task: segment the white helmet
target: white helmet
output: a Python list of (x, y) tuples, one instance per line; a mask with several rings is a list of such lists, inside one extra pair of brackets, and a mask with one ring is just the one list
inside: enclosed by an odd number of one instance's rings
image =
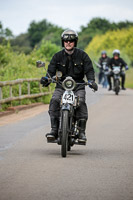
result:
[(116, 55), (120, 56), (120, 51), (117, 49), (116, 48), (113, 52), (113, 55), (118, 54)]
[(70, 40), (71, 42), (71, 40), (75, 42), (75, 48), (77, 45), (78, 39), (78, 35), (76, 31), (69, 29), (68, 29), (64, 31), (61, 36), (62, 47), (64, 47), (64, 41)]

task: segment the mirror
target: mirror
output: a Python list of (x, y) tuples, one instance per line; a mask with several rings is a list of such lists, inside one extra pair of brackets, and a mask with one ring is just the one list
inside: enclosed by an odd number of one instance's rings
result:
[(45, 63), (39, 60), (37, 61), (36, 62), (36, 67), (38, 68), (45, 67)]

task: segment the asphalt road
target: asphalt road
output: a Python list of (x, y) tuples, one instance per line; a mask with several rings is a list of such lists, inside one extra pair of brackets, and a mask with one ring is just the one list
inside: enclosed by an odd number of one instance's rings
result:
[(110, 92), (104, 89), (100, 89), (97, 93), (93, 93), (89, 90), (87, 90), (87, 101), (89, 113), (89, 119), (87, 125), (87, 146), (74, 146), (71, 152), (69, 152), (67, 158), (62, 158), (60, 154), (60, 147), (56, 144), (47, 144), (44, 134), (48, 132), (50, 128), (49, 119), (47, 112), (45, 112), (33, 117), (0, 127), (0, 200), (73, 200), (133, 200), (133, 91), (131, 90), (121, 91), (120, 95), (116, 96), (112, 91)]

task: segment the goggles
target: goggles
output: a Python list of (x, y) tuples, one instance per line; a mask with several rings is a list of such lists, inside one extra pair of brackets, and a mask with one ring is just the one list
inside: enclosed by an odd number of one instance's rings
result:
[(72, 34), (64, 34), (62, 39), (65, 41), (73, 41), (77, 40), (77, 39), (76, 35)]
[(119, 57), (119, 54), (118, 53), (114, 53), (113, 56), (115, 56)]
[(65, 43), (69, 43), (67, 42), (71, 43), (75, 42), (75, 40), (64, 40)]

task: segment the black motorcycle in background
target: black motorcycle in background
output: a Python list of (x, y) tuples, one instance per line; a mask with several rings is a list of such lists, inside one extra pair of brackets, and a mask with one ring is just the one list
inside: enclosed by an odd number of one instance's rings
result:
[(118, 95), (120, 91), (120, 73), (121, 71), (120, 66), (113, 66), (112, 73), (113, 71), (113, 89), (116, 95)]

